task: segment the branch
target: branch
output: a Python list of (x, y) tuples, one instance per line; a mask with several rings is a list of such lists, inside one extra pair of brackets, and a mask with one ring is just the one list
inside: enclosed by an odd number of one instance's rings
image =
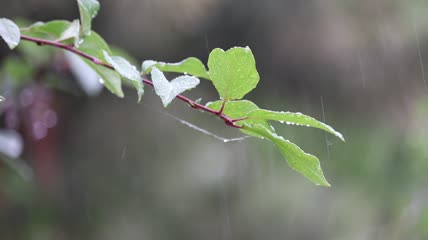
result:
[[(87, 59), (97, 65), (103, 66), (110, 69), (114, 70), (114, 67), (111, 65), (103, 62), (102, 60), (88, 54), (76, 48), (72, 45), (67, 45), (60, 42), (48, 40), (44, 39), (21, 35), (21, 39), (24, 40), (36, 43), (36, 44), (41, 46), (46, 45), (55, 47), (63, 49), (74, 53), (82, 57)], [(242, 127), (237, 125), (234, 123), (240, 120), (238, 119), (233, 119), (222, 113), (225, 103), (222, 104), (222, 108), (220, 111), (216, 111), (194, 101), (182, 95), (177, 95), (176, 98), (190, 105), (192, 108), (201, 110), (217, 116), (223, 120), (226, 125), (236, 128), (240, 128)], [(142, 77), (143, 83), (152, 87), (153, 87), (153, 82), (149, 80)]]

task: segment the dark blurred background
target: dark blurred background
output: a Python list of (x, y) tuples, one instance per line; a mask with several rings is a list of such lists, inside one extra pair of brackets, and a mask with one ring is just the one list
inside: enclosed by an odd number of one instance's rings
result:
[[(1, 94), (7, 98), (0, 105), (0, 239), (242, 239), (428, 239), (428, 90), (428, 2), (396, 0), (327, 0), (323, 1), (271, 0), (124, 0), (120, 1), (101, 1), (101, 10), (92, 27), (109, 42), (123, 49), (139, 62), (149, 59), (174, 62), (193, 55), (205, 62), (211, 50), (216, 47), (250, 46), (255, 56), (261, 80), (256, 90), (246, 96), (263, 108), (303, 112), (324, 121), (343, 133), (348, 142), (344, 143), (318, 130), (274, 125), (278, 132), (319, 158), (331, 188), (318, 187), (288, 167), (274, 146), (256, 139), (225, 143), (188, 127), (177, 119), (187, 121), (227, 139), (242, 135), (208, 115), (193, 110), (176, 100), (165, 110), (149, 86), (141, 104), (137, 104), (134, 91), (127, 89), (125, 99), (119, 99), (105, 90), (100, 93), (95, 89), (84, 91), (74, 76), (63, 72), (63, 57), (55, 55), (51, 65), (39, 64), (42, 53), (31, 53), (37, 69), (28, 74), (6, 59), (18, 58), (16, 51), (11, 52), (4, 43), (0, 43), (0, 59), (2, 63)], [(76, 1), (52, 0), (0, 1), (0, 17), (38, 21), (79, 18)], [(184, 94), (195, 99), (202, 97), (204, 103), (218, 99), (213, 87), (205, 80), (195, 91)], [(25, 79), (24, 83), (10, 84), (9, 71)]]

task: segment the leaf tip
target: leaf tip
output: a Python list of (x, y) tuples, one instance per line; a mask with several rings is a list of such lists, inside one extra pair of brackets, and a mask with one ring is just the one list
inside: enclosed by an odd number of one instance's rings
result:
[(122, 92), (117, 92), (115, 93), (114, 93), (117, 97), (122, 98), (124, 98), (124, 93)]
[(149, 71), (150, 73), (150, 68), (154, 66), (157, 62), (153, 60), (146, 60), (142, 62), (142, 67), (141, 65), (142, 70), (142, 73), (147, 74)]
[(342, 134), (339, 132), (335, 131), (335, 135), (340, 139), (343, 141), (341, 142), (346, 142), (345, 138), (344, 138), (343, 134)]
[(315, 185), (325, 187), (331, 187), (331, 184), (324, 178), (322, 182), (320, 183), (315, 183)]

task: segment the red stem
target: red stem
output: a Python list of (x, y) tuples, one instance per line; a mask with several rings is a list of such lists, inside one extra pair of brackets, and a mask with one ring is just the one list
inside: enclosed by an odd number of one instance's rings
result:
[[(48, 45), (67, 50), (89, 60), (95, 64), (114, 70), (114, 68), (112, 65), (105, 63), (101, 60), (84, 52), (77, 49), (72, 45), (67, 45), (59, 42), (22, 35), (20, 39), (28, 41), (33, 42), (39, 45)], [(241, 119), (233, 119), (227, 116), (223, 113), (225, 102), (223, 102), (220, 110), (216, 111), (194, 101), (182, 95), (177, 95), (176, 98), (180, 100), (189, 104), (193, 108), (201, 110), (217, 116), (223, 120), (226, 125), (236, 128), (243, 128), (235, 124), (235, 122)], [(149, 80), (142, 77), (142, 80), (144, 84), (148, 85), (153, 87), (153, 83)]]
[(216, 112), (216, 116), (217, 115), (219, 116), (223, 113), (226, 102), (226, 100), (223, 100), (222, 103), (220, 110)]

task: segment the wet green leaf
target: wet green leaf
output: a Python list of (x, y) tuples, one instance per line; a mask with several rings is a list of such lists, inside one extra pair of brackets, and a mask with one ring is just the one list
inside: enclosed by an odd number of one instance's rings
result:
[(175, 63), (171, 63), (159, 62), (151, 60), (147, 60), (142, 63), (142, 70), (144, 74), (150, 73), (153, 67), (155, 67), (164, 72), (172, 72), (188, 74), (197, 77), (201, 77), (210, 80), (210, 77), (203, 63), (198, 59), (194, 57), (189, 57), (180, 62)]
[(317, 120), (313, 118), (298, 112), (299, 113), (287, 112), (279, 112), (261, 109), (257, 109), (252, 111), (248, 114), (248, 119), (272, 120), (277, 121), (291, 125), (295, 125), (311, 127), (318, 128), (328, 132), (334, 135), (344, 141), (344, 138), (342, 134), (336, 131), (330, 126)]
[(151, 70), (152, 81), (157, 95), (160, 96), (162, 102), (165, 107), (178, 95), (185, 91), (193, 88), (197, 86), (200, 82), (198, 78), (191, 76), (181, 76), (174, 79), (170, 82), (168, 81), (162, 72), (155, 67)]
[[(92, 33), (82, 39), (78, 49), (104, 62), (106, 62), (103, 52), (104, 51), (111, 55), (110, 49), (104, 39), (99, 36), (96, 32), (92, 31), (90, 32)], [(122, 89), (122, 84), (120, 75), (115, 71), (107, 68), (103, 66), (97, 65), (85, 58), (82, 58), (100, 77), (105, 86), (113, 93), (120, 97), (124, 96)]]
[(19, 43), (21, 37), (19, 27), (12, 21), (8, 19), (4, 18), (0, 18), (0, 35), (7, 44), (8, 45), (10, 49), (14, 49)]
[(78, 0), (78, 4), (79, 8), (81, 25), (81, 34), (84, 36), (91, 34), (92, 19), (95, 18), (98, 13), (100, 8), (100, 3), (96, 0)]
[(51, 40), (55, 40), (61, 38), (61, 35), (68, 29), (69, 29), (72, 24), (70, 21), (62, 20), (52, 20), (54, 21), (44, 22), (37, 22), (28, 27), (23, 28), (21, 29), (22, 33), (28, 36), (38, 37)]
[(249, 124), (244, 124), (244, 128), (246, 133), (253, 136), (269, 140), (276, 145), (283, 156), (287, 161), (290, 167), (299, 172), (309, 179), (317, 185), (330, 186), (328, 182), (325, 178), (319, 162), (318, 158), (310, 154), (304, 152), (303, 150), (293, 143), (276, 134), (275, 132), (271, 131), (264, 126), (259, 124), (247, 125)]
[(61, 36), (56, 40), (58, 41), (66, 43), (68, 43), (68, 40), (73, 40), (74, 46), (78, 46), (79, 44), (80, 38), (79, 33), (80, 35), (80, 25), (79, 20), (74, 20), (65, 31), (61, 33)]
[(255, 88), (259, 80), (259, 75), (256, 68), (255, 60), (250, 48), (235, 47), (225, 51), (218, 48), (214, 49), (210, 54), (208, 62), (209, 70), (209, 74), (214, 85), (222, 99), (229, 100), (241, 99), (245, 95), (253, 89)]
[(144, 90), (142, 80), (139, 72), (134, 65), (132, 65), (125, 59), (119, 56), (111, 56), (105, 51), (103, 51), (104, 58), (105, 58), (108, 63), (112, 65), (117, 72), (124, 77), (132, 81), (133, 84), (137, 91), (138, 95), (138, 101), (139, 103), (144, 92)]
[(26, 41), (22, 41), (16, 49), (19, 53), (20, 52), (27, 62), (31, 62), (35, 67), (50, 63), (51, 60), (54, 53), (56, 49), (47, 47), (38, 47), (35, 43)]

